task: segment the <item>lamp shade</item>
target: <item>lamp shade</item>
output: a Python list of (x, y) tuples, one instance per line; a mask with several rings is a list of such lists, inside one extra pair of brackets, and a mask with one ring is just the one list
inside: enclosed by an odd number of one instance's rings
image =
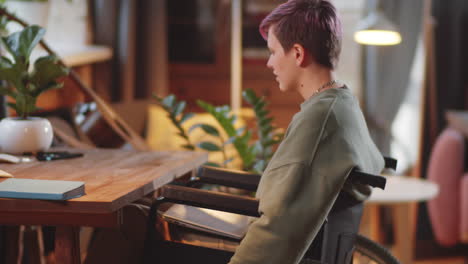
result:
[(377, 10), (372, 12), (358, 24), (357, 29), (354, 35), (354, 40), (360, 44), (371, 45), (395, 45), (399, 44), (402, 40), (401, 36), (396, 27), (391, 21), (387, 19), (383, 13)]

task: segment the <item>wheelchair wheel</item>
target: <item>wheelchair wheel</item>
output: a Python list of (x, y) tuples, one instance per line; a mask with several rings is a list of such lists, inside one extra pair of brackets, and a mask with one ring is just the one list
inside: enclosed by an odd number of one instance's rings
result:
[(386, 248), (375, 242), (361, 235), (357, 235), (355, 245), (355, 250), (353, 256), (353, 264), (361, 264), (365, 263), (374, 264), (401, 264)]

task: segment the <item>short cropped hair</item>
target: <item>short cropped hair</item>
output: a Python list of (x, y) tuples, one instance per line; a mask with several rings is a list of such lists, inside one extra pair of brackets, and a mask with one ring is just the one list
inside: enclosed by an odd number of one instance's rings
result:
[(331, 69), (335, 68), (338, 61), (341, 50), (341, 42), (342, 36), (341, 23), (338, 17), (336, 9), (329, 0), (291, 0), (278, 6), (261, 22), (259, 29), (264, 39), (267, 39), (268, 32), (269, 28), (273, 26), (273, 32), (282, 46), (285, 52), (289, 51), (295, 43), (302, 45), (314, 58), (316, 62)]

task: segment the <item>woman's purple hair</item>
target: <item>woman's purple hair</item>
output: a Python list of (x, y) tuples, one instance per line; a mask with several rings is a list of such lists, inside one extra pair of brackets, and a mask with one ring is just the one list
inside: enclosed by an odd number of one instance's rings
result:
[(263, 38), (267, 39), (268, 30), (273, 25), (273, 31), (283, 48), (285, 52), (289, 51), (295, 43), (301, 44), (315, 59), (321, 65), (334, 69), (337, 63), (341, 50), (341, 40), (342, 36), (341, 23), (337, 15), (337, 11), (333, 5), (329, 0), (291, 0), (280, 5), (271, 12), (261, 23), (259, 28)]

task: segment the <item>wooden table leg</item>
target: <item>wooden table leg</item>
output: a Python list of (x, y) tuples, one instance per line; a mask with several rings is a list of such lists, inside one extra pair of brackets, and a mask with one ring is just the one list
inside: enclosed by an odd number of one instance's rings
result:
[(415, 236), (414, 232), (413, 215), (411, 211), (412, 206), (408, 203), (402, 203), (392, 206), (393, 213), (394, 229), (395, 243), (394, 252), (395, 256), (399, 259), (401, 263), (407, 264), (411, 264), (414, 260), (414, 240)]
[(379, 210), (381, 205), (374, 204), (370, 204), (370, 203), (365, 205), (361, 222), (359, 233), (378, 243), (382, 243), (382, 232), (380, 226), (380, 222), (381, 222)]
[(57, 226), (56, 231), (55, 250), (55, 254), (57, 263), (70, 264), (81, 264), (80, 256), (80, 252), (79, 233), (80, 227), (64, 226)]
[(45, 264), (46, 262), (44, 256), (44, 248), (43, 243), (42, 228), (39, 226), (25, 226), (23, 233), (23, 244), (25, 249), (28, 251), (22, 254), (28, 254), (28, 264)]
[(16, 264), (20, 263), (23, 255), (23, 236), (24, 226), (5, 226), (4, 229), (4, 237), (3, 239), (5, 243), (5, 247), (4, 251), (5, 255), (1, 257), (4, 259), (0, 259), (0, 263), (12, 264)]

